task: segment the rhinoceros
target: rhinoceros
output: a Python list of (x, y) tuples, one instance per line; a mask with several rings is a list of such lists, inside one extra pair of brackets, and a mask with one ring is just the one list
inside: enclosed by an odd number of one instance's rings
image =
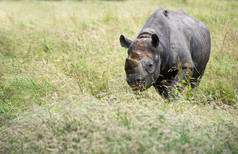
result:
[(128, 49), (128, 56), (125, 63), (126, 80), (133, 90), (145, 90), (149, 88), (153, 85), (159, 94), (167, 98), (176, 90), (182, 91), (184, 86), (188, 85), (188, 81), (193, 89), (198, 86), (203, 75), (210, 56), (211, 42), (209, 30), (205, 24), (187, 14), (181, 9), (175, 11), (159, 8), (149, 17), (144, 26), (135, 40), (131, 40), (122, 35), (120, 37), (120, 42), (121, 46)]

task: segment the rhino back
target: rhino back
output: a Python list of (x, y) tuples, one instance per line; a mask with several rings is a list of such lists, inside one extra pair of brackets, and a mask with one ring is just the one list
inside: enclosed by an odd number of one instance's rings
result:
[(191, 67), (194, 67), (198, 74), (202, 75), (207, 63), (209, 59), (211, 43), (209, 30), (202, 22), (186, 14), (182, 9), (175, 11), (171, 11), (161, 8), (155, 11), (148, 19), (145, 25), (140, 32), (139, 36), (144, 33), (156, 33), (159, 37), (162, 45), (166, 50), (163, 57), (169, 56), (167, 63), (168, 67), (169, 66), (177, 65), (178, 59), (179, 58), (183, 66), (181, 67), (187, 67), (188, 60)]
[[(178, 27), (185, 39), (184, 39), (186, 43), (185, 43), (187, 47), (186, 48), (188, 49), (191, 56), (191, 60), (194, 66), (194, 76), (202, 76), (210, 56), (211, 43), (210, 34), (209, 30), (206, 25), (197, 19), (194, 18), (188, 15), (183, 11), (173, 11), (175, 12), (171, 12), (171, 19)], [(173, 35), (176, 33), (172, 34)]]

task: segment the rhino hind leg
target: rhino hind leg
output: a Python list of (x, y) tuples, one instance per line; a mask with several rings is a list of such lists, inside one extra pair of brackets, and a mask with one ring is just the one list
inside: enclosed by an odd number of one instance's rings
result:
[(200, 82), (202, 77), (197, 77), (199, 78), (193, 79), (191, 81), (191, 88), (195, 88), (199, 86)]
[(197, 70), (191, 79), (191, 87), (194, 88), (198, 87), (200, 84), (200, 82), (202, 78), (205, 71), (206, 65), (205, 66), (200, 72), (198, 71)]

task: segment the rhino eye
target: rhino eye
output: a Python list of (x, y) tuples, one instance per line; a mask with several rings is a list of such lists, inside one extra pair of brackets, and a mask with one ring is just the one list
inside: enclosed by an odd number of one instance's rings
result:
[(149, 64), (147, 69), (149, 73), (152, 73), (154, 70), (154, 65), (151, 63)]
[(152, 68), (153, 66), (153, 64), (149, 64), (149, 68)]

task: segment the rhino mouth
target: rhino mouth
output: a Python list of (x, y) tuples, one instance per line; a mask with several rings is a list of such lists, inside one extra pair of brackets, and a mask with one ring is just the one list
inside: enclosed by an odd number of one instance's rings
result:
[(145, 86), (146, 85), (142, 84), (138, 86), (131, 86), (132, 90), (134, 91), (138, 91), (138, 90), (142, 91), (146, 90)]

